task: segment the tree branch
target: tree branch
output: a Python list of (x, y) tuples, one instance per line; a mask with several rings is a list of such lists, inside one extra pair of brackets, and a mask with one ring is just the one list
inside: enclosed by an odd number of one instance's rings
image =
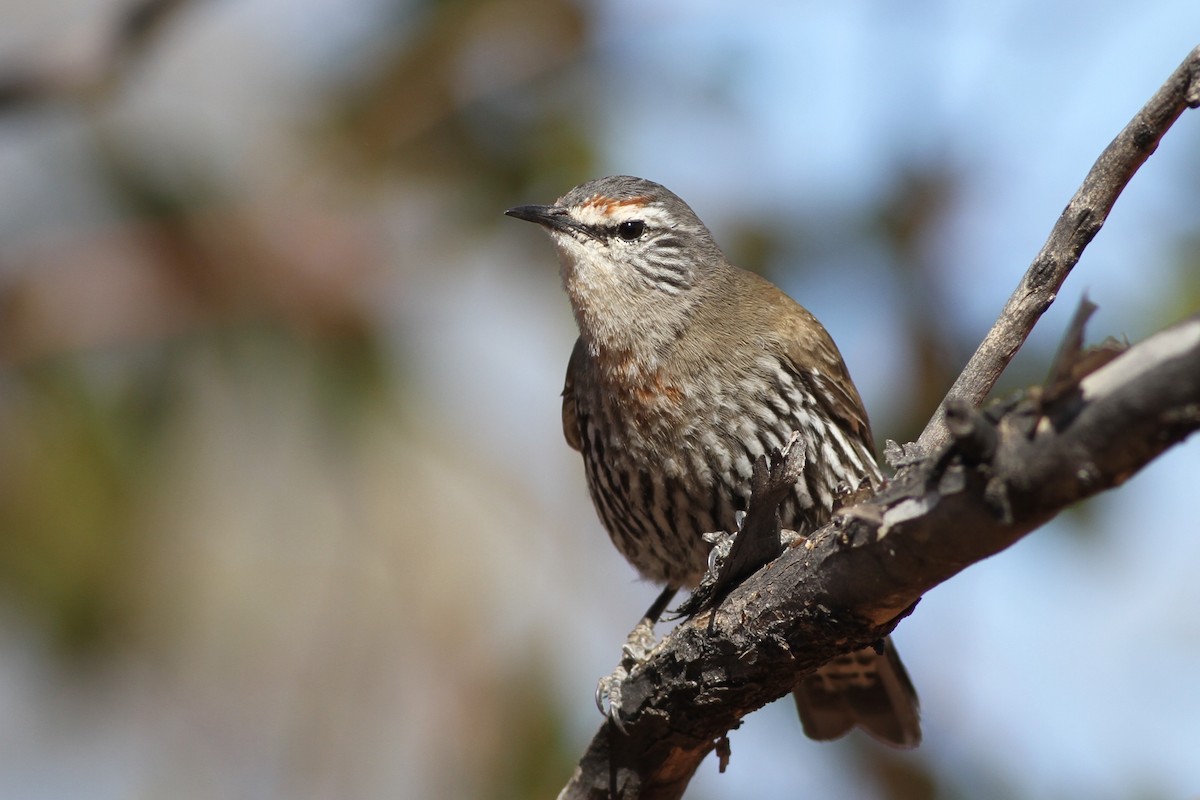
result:
[(917, 441), (926, 454), (949, 441), (944, 415), (945, 402), (957, 397), (977, 407), (983, 402), (1036, 323), (1053, 302), (1058, 291), (1086, 247), (1104, 223), (1115, 201), (1138, 169), (1155, 150), (1162, 137), (1185, 109), (1200, 106), (1200, 46), (1191, 52), (1156, 93), (1101, 154), (1059, 218), (1043, 246), (1004, 307), (1003, 311), (947, 394), (943, 402)]
[(917, 449), (905, 452), (906, 467), (877, 494), (840, 511), (832, 522), (733, 589), (719, 606), (681, 624), (658, 645), (650, 661), (634, 670), (623, 688), (624, 735), (608, 722), (599, 730), (559, 798), (678, 798), (703, 759), (746, 714), (789, 692), (799, 677), (834, 658), (876, 642), (910, 612), (925, 591), (1030, 533), (1069, 505), (1119, 484), (1200, 427), (1200, 314), (1123, 351), (1109, 344), (1098, 352), (1081, 349), (1084, 306), (1071, 326), (1046, 389), (1031, 390), (1020, 400), (979, 412), (978, 408), (1103, 223), (1121, 191), (1185, 108), (1200, 106), (1200, 47), (1196, 48), (1100, 156), (989, 333), (922, 434)]
[[(908, 467), (872, 498), (841, 511), (831, 523), (738, 586), (717, 609), (684, 622), (660, 643), (649, 663), (634, 670), (623, 689), (626, 735), (616, 732), (609, 722), (598, 732), (560, 798), (606, 798), (615, 782), (620, 797), (678, 798), (706, 753), (746, 714), (789, 692), (799, 677), (840, 654), (864, 647), (888, 634), (925, 592), (972, 564), (1005, 549), (1073, 503), (1120, 484), (1167, 449), (1200, 428), (1200, 314), (1144, 340), (1088, 374), (1083, 374), (1051, 398), (1035, 390), (1019, 401), (983, 413), (960, 401), (954, 405), (973, 419), (941, 454)], [(991, 445), (989, 454), (976, 447), (982, 429)], [(1078, 364), (1103, 362), (1081, 353)]]

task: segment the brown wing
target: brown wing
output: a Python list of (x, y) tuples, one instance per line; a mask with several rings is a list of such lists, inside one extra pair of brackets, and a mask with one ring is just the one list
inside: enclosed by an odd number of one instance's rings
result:
[(568, 366), (562, 396), (562, 422), (564, 435), (569, 446), (578, 451), (582, 451), (582, 441), (576, 408), (576, 401), (574, 393), (575, 375), (581, 367), (584, 356), (584, 346), (582, 338), (578, 338), (573, 349)]
[(788, 356), (797, 372), (813, 384), (811, 388), (823, 410), (845, 430), (860, 440), (871, 454), (875, 452), (874, 440), (864, 406), (840, 353), (829, 334), (807, 310), (798, 306), (800, 313), (789, 341)]
[[(735, 268), (729, 274), (731, 284), (726, 295), (735, 307), (725, 313), (754, 322), (748, 324), (752, 332), (772, 342), (790, 363), (795, 373), (817, 399), (823, 411), (852, 437), (861, 442), (869, 453), (875, 453), (874, 442), (864, 407), (840, 353), (829, 334), (813, 315), (761, 276)], [(727, 321), (719, 320), (716, 324), (726, 327)]]

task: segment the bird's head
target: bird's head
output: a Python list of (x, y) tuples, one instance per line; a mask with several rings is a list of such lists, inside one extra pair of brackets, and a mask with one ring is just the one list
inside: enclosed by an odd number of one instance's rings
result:
[(726, 268), (725, 259), (706, 227), (687, 204), (659, 183), (628, 176), (611, 176), (584, 183), (571, 190), (552, 205), (526, 205), (508, 209), (505, 214), (541, 225), (551, 235), (559, 254), (562, 279), (584, 338), (594, 346), (626, 347), (631, 340), (659, 341), (675, 334), (686, 321), (690, 310), (712, 275)]

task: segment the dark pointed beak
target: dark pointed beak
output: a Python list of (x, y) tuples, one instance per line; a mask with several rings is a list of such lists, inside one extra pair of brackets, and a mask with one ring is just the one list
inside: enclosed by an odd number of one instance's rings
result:
[(508, 209), (504, 213), (509, 216), (544, 225), (553, 225), (552, 220), (566, 216), (566, 210), (554, 205), (523, 205)]
[(567, 209), (557, 205), (524, 205), (508, 209), (504, 213), (509, 216), (539, 224), (550, 229), (564, 231), (579, 230), (580, 226), (570, 217)]

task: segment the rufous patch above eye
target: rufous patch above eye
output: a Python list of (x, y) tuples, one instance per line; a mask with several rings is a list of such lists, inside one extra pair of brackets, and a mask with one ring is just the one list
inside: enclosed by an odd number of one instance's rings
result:
[(665, 213), (649, 195), (615, 198), (602, 194), (594, 194), (577, 205), (573, 212), (578, 221), (586, 225), (601, 227), (609, 227), (628, 220), (641, 219), (651, 226), (664, 220)]
[(645, 207), (650, 201), (649, 196), (637, 196), (626, 198), (614, 198), (600, 194), (594, 194), (581, 204), (582, 207), (604, 215), (610, 215), (620, 209)]

